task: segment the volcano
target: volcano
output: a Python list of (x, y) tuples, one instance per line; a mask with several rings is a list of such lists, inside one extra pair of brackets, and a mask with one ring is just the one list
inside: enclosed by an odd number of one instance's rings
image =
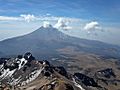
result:
[(66, 50), (67, 47), (67, 49), (72, 48), (75, 52), (90, 53), (98, 55), (105, 57), (112, 58), (110, 57), (119, 58), (120, 56), (120, 47), (115, 45), (107, 44), (102, 42), (91, 40), (83, 39), (75, 37), (70, 36), (53, 27), (51, 24), (49, 27), (44, 27), (42, 26), (36, 30), (28, 34), (21, 36), (8, 39), (1, 41), (0, 42), (0, 49), (1, 57), (8, 56), (13, 56), (18, 54), (22, 54), (26, 52), (26, 51), (31, 52), (37, 57), (40, 58), (44, 57), (45, 58), (59, 56), (61, 52), (59, 51), (62, 49)]

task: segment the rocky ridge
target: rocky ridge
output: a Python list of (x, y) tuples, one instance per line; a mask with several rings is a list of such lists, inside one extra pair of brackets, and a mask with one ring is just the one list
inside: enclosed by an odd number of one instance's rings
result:
[(24, 55), (18, 55), (18, 57), (14, 58), (1, 58), (0, 63), (0, 90), (110, 90), (106, 87), (104, 86), (111, 84), (115, 86), (118, 86), (116, 85), (120, 84), (120, 80), (117, 80), (116, 78), (116, 74), (115, 74), (113, 69), (111, 68), (106, 68), (102, 70), (95, 72), (94, 77), (91, 77), (85, 74), (78, 72), (76, 72), (73, 74), (68, 73), (64, 67), (62, 66), (57, 66), (53, 65), (46, 60), (36, 60), (30, 52), (29, 52)]

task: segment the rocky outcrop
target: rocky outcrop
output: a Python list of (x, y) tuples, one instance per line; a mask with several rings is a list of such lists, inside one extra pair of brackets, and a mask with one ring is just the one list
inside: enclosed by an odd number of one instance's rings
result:
[(1, 58), (0, 65), (0, 89), (2, 90), (6, 90), (6, 88), (9, 90), (107, 90), (106, 86), (110, 84), (114, 85), (118, 85), (119, 84), (119, 80), (116, 79), (116, 74), (115, 74), (113, 69), (111, 68), (107, 68), (102, 70), (96, 71), (94, 75), (92, 76), (87, 75), (84, 73), (74, 73), (73, 75), (67, 72), (65, 68), (62, 66), (55, 66), (50, 63), (46, 60), (36, 60), (30, 52), (29, 52), (24, 55), (19, 55), (15, 58)]
[(76, 80), (82, 83), (87, 86), (99, 87), (98, 86), (98, 85), (93, 78), (87, 76), (81, 73), (75, 73), (73, 76), (75, 79)]
[(116, 76), (112, 68), (108, 68), (103, 70), (97, 71), (96, 75), (99, 77), (108, 78), (115, 78)]
[[(27, 89), (25, 90), (62, 90), (59, 88), (63, 88), (63, 90), (74, 90), (72, 82), (67, 79), (66, 77), (68, 77), (67, 74), (68, 76), (67, 72), (64, 67), (60, 66), (56, 66), (56, 67), (52, 65), (46, 60), (39, 61), (34, 58), (30, 52), (29, 52), (24, 55), (18, 55), (18, 57), (17, 58), (3, 59), (1, 60), (0, 65), (0, 81), (2, 85), (1, 88), (13, 88), (11, 89), (16, 90), (18, 89), (23, 90), (23, 87)], [(33, 89), (30, 89), (26, 86), (30, 84), (31, 83), (37, 83), (30, 87), (32, 88)], [(40, 82), (38, 81), (45, 82), (41, 84), (38, 83), (36, 82)], [(36, 85), (39, 85), (35, 88), (33, 88), (32, 87)], [(56, 89), (57, 88), (59, 89)]]

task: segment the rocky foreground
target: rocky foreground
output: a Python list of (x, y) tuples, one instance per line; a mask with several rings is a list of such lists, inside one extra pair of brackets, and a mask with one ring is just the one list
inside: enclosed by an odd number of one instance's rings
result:
[[(35, 57), (33, 57), (31, 53), (27, 53), (24, 55), (18, 55), (18, 57), (16, 58), (1, 58), (0, 63), (0, 90), (119, 90), (120, 88), (120, 80), (116, 77), (118, 77), (112, 68), (105, 68), (95, 72), (94, 75), (95, 76), (88, 76), (85, 74), (78, 72), (74, 72), (74, 74), (69, 74), (63, 66), (56, 66), (51, 64), (46, 60), (40, 61), (42, 60), (36, 60)], [(113, 88), (110, 88), (111, 87)]]

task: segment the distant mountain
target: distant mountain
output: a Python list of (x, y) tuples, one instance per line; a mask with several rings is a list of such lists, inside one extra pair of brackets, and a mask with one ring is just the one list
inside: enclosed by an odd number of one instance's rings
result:
[(61, 52), (59, 51), (62, 49), (64, 50), (69, 47), (73, 48), (75, 51), (85, 53), (90, 53), (99, 55), (105, 57), (109, 58), (110, 57), (119, 58), (120, 56), (120, 47), (118, 46), (112, 45), (97, 41), (83, 39), (70, 36), (67, 35), (63, 33), (55, 28), (53, 28), (50, 24), (50, 26), (46, 28), (44, 27), (43, 26), (29, 34), (17, 37), (4, 40), (0, 42), (0, 50), (1, 54), (0, 55), (1, 57), (6, 56), (13, 56), (18, 54), (22, 54), (26, 52), (27, 51), (32, 52), (35, 56), (40, 58), (42, 57), (46, 57), (46, 58), (50, 57), (59, 56)]

